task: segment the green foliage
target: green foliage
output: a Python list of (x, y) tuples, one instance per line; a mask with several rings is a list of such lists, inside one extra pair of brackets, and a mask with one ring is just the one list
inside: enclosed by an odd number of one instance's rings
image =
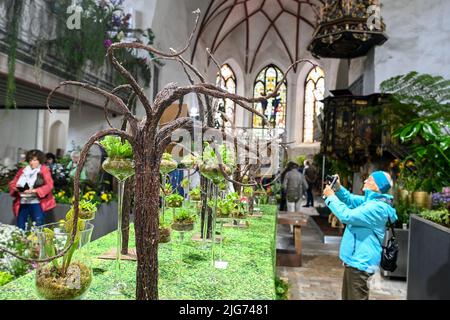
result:
[(407, 201), (397, 200), (395, 204), (395, 208), (398, 219), (396, 223), (398, 227), (401, 227), (403, 223), (404, 224), (409, 224), (410, 216), (410, 215), (415, 214), (419, 214), (421, 209), (421, 208), (414, 204), (410, 203)]
[(109, 158), (118, 158), (123, 159), (128, 158), (133, 158), (133, 150), (131, 145), (126, 139), (123, 143), (121, 138), (116, 136), (106, 136), (100, 143), (103, 147), (107, 153)]
[(14, 280), (14, 276), (11, 274), (7, 272), (4, 272), (0, 271), (0, 287)]
[[(107, 48), (113, 43), (121, 42), (130, 31), (129, 20), (131, 16), (124, 13), (121, 2), (86, 0), (77, 1), (83, 9), (81, 20), (82, 25), (80, 29), (69, 29), (66, 25), (70, 14), (66, 13), (68, 7), (72, 4), (73, 0), (59, 0), (58, 5), (59, 9), (56, 15), (58, 19), (57, 24), (57, 38), (47, 43), (49, 48), (55, 46), (60, 57), (63, 61), (69, 72), (72, 72), (80, 78), (88, 62), (90, 62), (90, 67), (96, 71), (104, 64)], [(144, 80), (144, 86), (148, 87), (151, 77), (151, 70), (146, 58), (137, 57), (132, 50), (118, 50), (115, 55), (124, 68), (130, 71), (135, 78), (139, 78)], [(139, 42), (147, 44), (153, 44), (154, 39), (154, 35), (151, 29), (145, 30), (133, 30), (133, 37), (137, 37)], [(116, 74), (115, 84), (121, 84), (126, 82), (121, 75)], [(155, 58), (153, 54), (149, 53), (150, 58)]]
[(301, 165), (303, 165), (303, 164), (306, 159), (306, 155), (302, 155), (298, 156), (294, 161), (298, 164)]
[(253, 187), (247, 186), (243, 188), (243, 191), (244, 195), (252, 196), (254, 192)]
[(195, 187), (197, 188), (192, 189), (189, 194), (191, 198), (198, 199), (202, 198), (201, 197), (201, 191), (200, 187)]
[(171, 194), (172, 194), (173, 190), (172, 185), (170, 183), (166, 183), (163, 190), (163, 188), (160, 188), (160, 196), (165, 197), (163, 196), (167, 196)]
[(276, 300), (288, 300), (289, 287), (289, 283), (286, 281), (281, 279), (281, 278), (277, 276), (276, 275), (275, 280)]
[(172, 194), (165, 197), (166, 203), (167, 203), (169, 207), (177, 207), (181, 206), (184, 199), (183, 196), (180, 195), (175, 193), (176, 194)]
[(443, 209), (433, 210), (424, 210), (420, 212), (420, 216), (426, 219), (445, 226), (450, 227), (450, 211), (444, 208)]
[(450, 81), (438, 76), (433, 76), (426, 74), (420, 74), (416, 72), (411, 72), (406, 75), (397, 76), (384, 81), (380, 86), (383, 92), (391, 94), (387, 108), (387, 125), (394, 129), (393, 136), (399, 139), (402, 144), (409, 147), (411, 153), (405, 160), (414, 160), (414, 173), (416, 180), (421, 182), (415, 186), (415, 190), (431, 192), (435, 190), (439, 190), (450, 181), (450, 138), (449, 132), (450, 122)]
[(175, 222), (187, 224), (190, 223), (195, 222), (197, 216), (195, 215), (197, 214), (192, 213), (188, 210), (184, 208), (181, 208), (177, 210), (173, 218), (174, 223)]

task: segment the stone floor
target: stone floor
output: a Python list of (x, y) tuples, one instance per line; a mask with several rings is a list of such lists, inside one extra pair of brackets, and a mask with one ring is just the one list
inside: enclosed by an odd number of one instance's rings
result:
[[(324, 244), (318, 227), (313, 223), (309, 223), (308, 226), (302, 228), (302, 256), (303, 262), (301, 267), (294, 268), (290, 267), (277, 267), (278, 276), (289, 279), (290, 286), (290, 299), (295, 300), (337, 300), (341, 299), (341, 294), (342, 278), (344, 269), (341, 262), (338, 257), (339, 249), (339, 243)], [(382, 277), (378, 272), (372, 278), (370, 282), (371, 291), (369, 296), (371, 300), (402, 300), (406, 299), (406, 281), (402, 280), (395, 280)], [(289, 226), (279, 226), (278, 230), (278, 234), (285, 234), (289, 232)]]

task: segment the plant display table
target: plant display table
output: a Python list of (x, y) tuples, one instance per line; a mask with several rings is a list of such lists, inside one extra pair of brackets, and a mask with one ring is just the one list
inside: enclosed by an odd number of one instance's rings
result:
[[(270, 300), (276, 298), (274, 281), (275, 265), (275, 220), (276, 206), (261, 206), (264, 216), (260, 219), (253, 219), (248, 229), (229, 229), (224, 237), (223, 256), (227, 261), (234, 262), (226, 269), (216, 269), (211, 266), (210, 250), (201, 250), (201, 243), (185, 239), (183, 243), (173, 241), (159, 246), (159, 268), (160, 278), (159, 285), (160, 299), (191, 299), (195, 300), (218, 299), (237, 299), (250, 300), (257, 299)], [(96, 259), (99, 255), (115, 245), (116, 237), (116, 231), (88, 244), (92, 261), (94, 275), (91, 287), (86, 296), (86, 300), (135, 299), (135, 280), (136, 262), (130, 261), (122, 261), (122, 280), (132, 284), (130, 289), (122, 295), (112, 296), (108, 294), (109, 282), (114, 272), (114, 261)], [(0, 300), (16, 299), (27, 300), (33, 300), (37, 299), (34, 282), (34, 272), (33, 272), (0, 288)], [(130, 227), (130, 245), (134, 247), (134, 229)], [(197, 223), (195, 228), (191, 233), (197, 232), (201, 224)], [(182, 262), (178, 261), (182, 255)]]

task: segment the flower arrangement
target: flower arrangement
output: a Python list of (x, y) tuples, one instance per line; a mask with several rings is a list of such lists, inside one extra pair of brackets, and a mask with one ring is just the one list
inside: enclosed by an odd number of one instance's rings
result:
[[(0, 223), (0, 247), (6, 248), (16, 253), (21, 256), (29, 258), (37, 258), (36, 243), (32, 236), (33, 232), (26, 232), (15, 226), (3, 224)], [(12, 275), (13, 279), (22, 276), (33, 269), (33, 266), (6, 253), (0, 253), (0, 271)]]

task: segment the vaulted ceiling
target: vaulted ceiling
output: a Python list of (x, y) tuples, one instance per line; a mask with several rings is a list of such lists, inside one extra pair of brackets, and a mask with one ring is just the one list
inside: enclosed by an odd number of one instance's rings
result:
[(199, 45), (205, 45), (214, 54), (224, 50), (231, 50), (244, 55), (242, 60), (245, 73), (254, 72), (255, 64), (263, 51), (269, 51), (273, 48), (278, 48), (287, 60), (292, 63), (300, 58), (304, 52), (315, 28), (316, 19), (322, 0), (211, 0), (204, 13), (192, 53), (191, 61), (199, 51)]

